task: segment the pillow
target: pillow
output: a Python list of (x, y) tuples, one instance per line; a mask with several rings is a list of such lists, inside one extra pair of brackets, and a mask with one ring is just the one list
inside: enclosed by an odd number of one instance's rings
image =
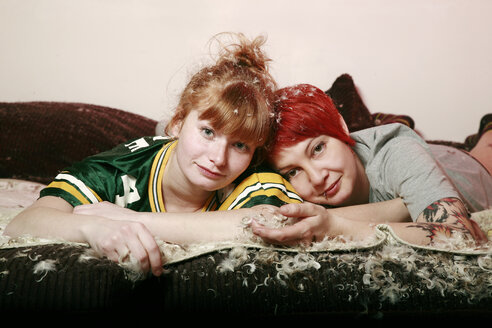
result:
[(337, 78), (330, 89), (324, 92), (331, 97), (335, 105), (344, 119), (348, 127), (350, 132), (356, 131), (374, 126), (373, 119), (370, 112), (363, 102), (354, 84), (352, 77), (348, 74), (343, 74)]
[(139, 115), (112, 108), (87, 104), (55, 102), (16, 102), (12, 103), (0, 103), (0, 170), (0, 178), (11, 178), (27, 180), (43, 183), (49, 183), (61, 169), (88, 156), (110, 149), (119, 144), (140, 136), (154, 135), (155, 127), (157, 122)]
[(381, 113), (377, 113), (371, 114), (370, 112), (363, 102), (359, 94), (351, 76), (348, 74), (343, 74), (337, 78), (330, 89), (324, 92), (331, 97), (340, 113), (346, 122), (350, 132), (385, 124), (397, 123), (404, 124), (413, 129), (415, 125), (413, 120), (410, 116)]
[[(386, 124), (396, 123), (405, 124), (414, 130), (415, 126), (414, 120), (409, 115), (401, 115), (382, 113), (379, 112), (371, 114), (359, 95), (352, 78), (349, 74), (343, 74), (336, 79), (331, 88), (324, 92), (331, 97), (340, 113), (344, 119), (350, 132), (354, 132), (363, 129)], [(465, 143), (442, 140), (426, 140), (428, 143), (445, 145), (468, 151), (472, 148), (473, 144), (466, 140)]]
[(400, 115), (381, 113), (375, 113), (371, 115), (373, 120), (373, 122), (376, 126), (379, 125), (389, 124), (394, 123), (398, 123), (406, 125), (412, 129), (414, 129), (415, 124), (414, 123), (413, 119), (409, 116), (405, 115)]

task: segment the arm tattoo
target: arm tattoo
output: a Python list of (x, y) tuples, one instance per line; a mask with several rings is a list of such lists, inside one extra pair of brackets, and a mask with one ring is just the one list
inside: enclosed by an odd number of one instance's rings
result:
[(416, 227), (428, 232), (427, 236), (432, 244), (437, 238), (450, 238), (453, 232), (458, 231), (466, 235), (470, 235), (469, 224), (468, 218), (469, 220), (470, 215), (460, 200), (456, 198), (444, 198), (427, 206), (422, 213), (422, 217), (426, 222), (420, 222), (414, 225), (410, 225), (409, 227)]
[[(445, 223), (451, 217), (457, 218), (455, 223), (462, 223), (469, 218), (469, 213), (465, 208), (460, 200), (455, 198), (444, 198), (431, 204), (425, 208), (422, 214), (426, 222), (430, 222)], [(453, 207), (450, 213), (445, 205)]]
[(470, 231), (464, 227), (451, 226), (443, 224), (437, 223), (421, 223), (417, 224), (408, 226), (411, 227), (416, 227), (428, 232), (427, 236), (430, 240), (431, 245), (434, 241), (445, 238), (450, 238), (454, 232), (458, 232), (462, 233), (466, 235), (470, 235)]

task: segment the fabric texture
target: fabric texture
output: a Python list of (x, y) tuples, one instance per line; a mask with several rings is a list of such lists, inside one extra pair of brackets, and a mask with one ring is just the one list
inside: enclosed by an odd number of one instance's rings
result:
[[(243, 265), (231, 270), (219, 270), (220, 265), (226, 261), (232, 251), (223, 250), (165, 266), (165, 273), (160, 277), (151, 276), (136, 282), (128, 280), (124, 269), (105, 259), (78, 260), (84, 251), (83, 247), (60, 245), (42, 245), (28, 248), (10, 249), (0, 249), (0, 258), (10, 259), (0, 262), (0, 270), (11, 274), (3, 274), (0, 280), (0, 311), (5, 314), (82, 315), (89, 318), (93, 315), (111, 318), (114, 322), (149, 315), (155, 320), (156, 313), (168, 320), (172, 318), (185, 320), (191, 315), (206, 320), (231, 317), (247, 319), (269, 318), (277, 320), (293, 318), (301, 315), (303, 319), (328, 317), (352, 319), (399, 319), (406, 317), (416, 320), (445, 319), (462, 317), (475, 319), (486, 318), (490, 313), (492, 298), (485, 296), (471, 297), (466, 291), (472, 288), (465, 277), (456, 280), (455, 276), (448, 277), (446, 271), (436, 271), (428, 278), (419, 271), (426, 272), (437, 263), (411, 260), (413, 252), (398, 255), (400, 259), (388, 255), (382, 259), (374, 255), (386, 249), (369, 250), (352, 253), (321, 253), (314, 256), (316, 265), (295, 269), (287, 276), (279, 276), (276, 265), (269, 263), (256, 263), (254, 267), (250, 265)], [(37, 264), (51, 259), (56, 260), (55, 269), (50, 271), (36, 270)], [(452, 265), (454, 255), (442, 253), (439, 266)], [(474, 277), (481, 287), (486, 281), (486, 274), (482, 273)], [(290, 254), (280, 252), (273, 259), (278, 262)], [(487, 295), (491, 287), (486, 287), (477, 295)], [(469, 261), (475, 269), (477, 257), (470, 257)], [(429, 252), (428, 259), (436, 257)]]
[(356, 143), (354, 150), (362, 161), (371, 186), (370, 191), (370, 202), (383, 201), (401, 197), (408, 208), (414, 221), (428, 205), (438, 200), (450, 197), (459, 198), (464, 202), (470, 212), (482, 211), (489, 208), (492, 197), (492, 178), (485, 168), (471, 156), (458, 149), (443, 145), (428, 144), (412, 130), (403, 124), (389, 124), (355, 132), (351, 134)]
[(153, 120), (140, 115), (108, 107), (77, 103), (46, 102), (7, 103), (2, 102), (0, 108), (0, 178), (14, 178), (46, 183), (51, 182), (61, 169), (88, 156), (110, 149), (115, 146), (128, 140), (142, 136), (153, 135), (157, 122)]
[(434, 144), (430, 144), (429, 147), (438, 164), (450, 179), (455, 189), (460, 193), (461, 199), (464, 200), (469, 212), (478, 212), (492, 207), (492, 177), (484, 166), (465, 151), (450, 146)]
[(350, 135), (357, 142), (353, 149), (361, 160), (370, 183), (370, 189), (369, 202), (376, 202), (389, 200), (401, 197), (405, 203), (414, 222), (422, 211), (430, 204), (438, 200), (449, 197), (459, 198), (459, 194), (454, 190), (453, 186), (442, 170), (438, 167), (426, 143), (412, 130), (401, 124), (391, 124), (355, 132)]
[(361, 98), (353, 81), (352, 77), (348, 74), (343, 74), (336, 79), (329, 90), (324, 92), (331, 97), (335, 105), (344, 119), (348, 127), (350, 132), (356, 131), (374, 126), (373, 117)]
[[(41, 191), (41, 197), (48, 196), (54, 196), (61, 197), (74, 206), (108, 201), (129, 209), (141, 212), (165, 212), (164, 195), (161, 187), (164, 176), (165, 169), (173, 151), (179, 141), (168, 137), (156, 136), (150, 136), (128, 141), (110, 150), (89, 157), (72, 165), (56, 176), (54, 181)], [(230, 186), (211, 194), (209, 200), (204, 204), (203, 211), (224, 210), (229, 210), (261, 204), (280, 206), (285, 203), (302, 202), (301, 198), (297, 195), (290, 183), (272, 170), (265, 167), (259, 167), (252, 169), (248, 169)]]

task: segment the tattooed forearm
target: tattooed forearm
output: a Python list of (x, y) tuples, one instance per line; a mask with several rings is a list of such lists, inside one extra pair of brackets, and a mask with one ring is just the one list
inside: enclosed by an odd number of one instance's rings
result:
[(444, 238), (448, 238), (452, 237), (453, 233), (458, 232), (466, 236), (470, 236), (470, 231), (464, 227), (457, 227), (444, 224), (436, 223), (420, 223), (416, 224), (407, 226), (417, 228), (418, 228), (428, 233), (427, 236), (431, 244), (437, 240), (441, 240)]
[[(454, 224), (459, 223), (463, 224), (469, 217), (469, 214), (462, 202), (456, 198), (444, 198), (431, 204), (425, 208), (421, 215), (426, 222), (430, 222), (443, 223), (445, 222)], [(447, 221), (453, 218), (453, 222)]]
[(420, 229), (428, 233), (427, 236), (432, 244), (436, 239), (449, 238), (455, 233), (459, 233), (463, 238), (471, 240), (479, 240), (476, 229), (473, 228), (473, 223), (470, 219), (470, 215), (463, 203), (460, 199), (454, 198), (444, 198), (431, 204), (425, 208), (414, 224), (408, 226), (408, 227)]

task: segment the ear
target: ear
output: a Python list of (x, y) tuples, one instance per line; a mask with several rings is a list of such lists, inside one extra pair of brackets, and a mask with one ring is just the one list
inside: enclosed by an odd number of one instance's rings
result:
[(183, 120), (176, 120), (178, 121), (174, 121), (170, 127), (169, 131), (170, 131), (172, 137), (178, 137), (180, 133), (182, 126)]
[(339, 118), (342, 126), (344, 130), (344, 131), (347, 135), (350, 134), (348, 127), (345, 121), (342, 116), (342, 115), (339, 114)]

